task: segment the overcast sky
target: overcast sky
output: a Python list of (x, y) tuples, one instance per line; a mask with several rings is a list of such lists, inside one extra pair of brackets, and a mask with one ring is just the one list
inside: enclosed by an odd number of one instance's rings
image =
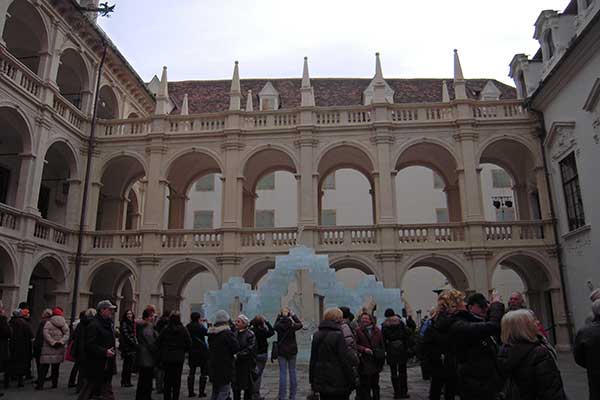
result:
[(355, 1), (317, 0), (288, 1), (284, 0), (111, 0), (117, 6), (111, 18), (101, 18), (100, 24), (144, 80), (148, 81), (166, 65), (169, 69), (169, 80), (208, 79), (231, 79), (234, 60), (240, 60), (240, 77), (301, 77), (303, 57), (308, 55), (311, 77), (372, 77), (374, 73), (374, 52), (381, 52), (384, 77), (405, 78), (452, 77), (452, 49), (458, 48), (465, 78), (493, 78), (512, 84), (507, 75), (509, 62), (516, 53), (534, 54), (539, 46), (533, 38), (533, 24), (543, 9), (564, 10), (568, 0), (386, 0)]

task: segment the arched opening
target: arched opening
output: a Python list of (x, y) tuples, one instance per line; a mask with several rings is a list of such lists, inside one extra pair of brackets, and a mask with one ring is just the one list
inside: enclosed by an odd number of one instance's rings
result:
[(485, 163), (480, 165), (480, 179), (483, 203), (483, 209), (485, 221), (509, 222), (517, 219), (518, 211), (516, 205), (514, 189), (514, 181), (507, 170), (495, 164)]
[[(212, 224), (214, 228), (216, 220), (219, 227), (221, 218), (214, 215), (214, 210), (220, 210), (222, 183), (218, 176), (222, 172), (217, 160), (207, 154), (196, 151), (193, 151), (180, 156), (172, 162), (168, 169), (167, 178), (169, 183), (167, 200), (168, 214), (168, 229), (183, 229), (188, 222), (192, 229), (194, 225), (194, 215), (189, 212), (206, 211), (206, 213), (198, 213), (198, 221), (207, 226), (208, 222), (208, 212), (212, 210)], [(189, 201), (194, 197), (194, 202)], [(188, 211), (188, 217), (186, 217), (186, 211)], [(218, 185), (220, 190), (216, 191)]]
[(131, 269), (121, 262), (117, 261), (110, 261), (97, 268), (91, 278), (89, 285), (89, 302), (88, 306), (95, 308), (98, 302), (105, 300), (109, 300), (118, 307), (119, 314), (128, 308), (135, 310), (136, 300), (134, 296), (134, 277)]
[(14, 0), (8, 9), (7, 19), (3, 34), (3, 39), (9, 52), (34, 73), (40, 75), (43, 69), (42, 57), (48, 57), (44, 55), (48, 48), (48, 37), (45, 25), (40, 15), (33, 5), (28, 1), (20, 1)]
[(294, 161), (288, 154), (281, 150), (269, 148), (254, 153), (246, 162), (243, 169), (245, 180), (243, 190), (242, 217), (242, 226), (247, 227), (268, 228), (297, 226), (298, 205), (297, 200), (297, 182), (294, 176), (297, 172)]
[(396, 192), (397, 222), (400, 224), (422, 224), (445, 223), (450, 222), (449, 209), (446, 190), (445, 189), (447, 185), (442, 177), (431, 168), (419, 166), (412, 166), (401, 169), (396, 176), (395, 180)]
[(65, 287), (65, 276), (63, 268), (59, 261), (53, 257), (45, 257), (38, 262), (34, 268), (30, 277), (27, 301), (29, 303), (32, 320), (35, 327), (44, 309), (54, 307), (58, 305), (64, 308), (67, 304), (58, 304), (57, 297), (57, 292)]
[[(197, 230), (216, 229), (221, 227), (222, 215), (222, 203), (223, 183), (221, 174), (210, 173), (201, 177), (191, 184), (184, 199), (185, 201), (185, 217), (184, 228)], [(174, 205), (178, 201), (180, 201), (174, 189), (169, 196)]]
[(80, 54), (72, 49), (66, 49), (62, 54), (60, 60), (60, 64), (57, 75), (56, 82), (60, 90), (60, 94), (78, 109), (82, 109), (85, 95), (89, 94), (89, 74), (86, 66)]
[(408, 147), (400, 155), (395, 165), (396, 171), (399, 171), (395, 179), (397, 208), (397, 218), (399, 223), (458, 222), (462, 220), (461, 202), (458, 185), (457, 163), (450, 151), (438, 144), (426, 142), (421, 142)]
[[(12, 307), (12, 300), (11, 298), (13, 291), (17, 289), (15, 283), (15, 266), (11, 257), (7, 250), (2, 246), (0, 246), (0, 300), (1, 298), (5, 307)], [(11, 286), (14, 288), (11, 291)]]
[(438, 291), (452, 287), (448, 277), (437, 269), (423, 265), (417, 265), (407, 271), (403, 279), (402, 284), (403, 298), (405, 305), (407, 315), (412, 315), (413, 319), (418, 322), (430, 313), (431, 309), (437, 305)]
[(128, 193), (126, 200), (126, 205), (125, 230), (136, 230), (140, 228), (143, 214), (143, 208), (142, 203), (144, 194), (144, 190), (142, 182), (136, 181), (132, 186)]
[(491, 287), (497, 289), (498, 291), (503, 290), (503, 300), (508, 301), (511, 293), (517, 291), (524, 294), (525, 302), (525, 306), (531, 309), (542, 323), (549, 335), (551, 340), (555, 343), (556, 337), (556, 333), (555, 329), (557, 321), (554, 316), (560, 315), (561, 311), (556, 309), (551, 289), (552, 285), (552, 279), (547, 269), (541, 261), (529, 255), (518, 252), (518, 253), (503, 257), (493, 268)]
[(183, 261), (171, 267), (164, 275), (160, 281), (160, 290), (163, 294), (162, 307), (162, 311), (179, 310), (185, 320), (189, 320), (189, 316), (191, 312), (196, 311), (204, 315), (204, 296), (208, 291), (217, 290), (219, 286), (217, 278), (210, 270), (200, 263), (191, 260), (189, 261)]
[(127, 119), (135, 119), (140, 118), (139, 116), (136, 112), (132, 112), (128, 115)]
[(372, 173), (374, 166), (368, 154), (356, 147), (348, 145), (341, 145), (326, 152), (320, 160), (317, 169), (320, 179), (318, 187), (318, 202), (319, 222), (320, 226), (371, 225), (377, 222), (376, 207), (376, 195)]
[(66, 217), (68, 208), (75, 205), (68, 204), (69, 196), (69, 179), (76, 175), (77, 170), (75, 157), (71, 149), (66, 143), (59, 141), (51, 145), (46, 153), (37, 206), (42, 218), (55, 222), (62, 225), (66, 225)]
[(19, 186), (29, 184), (25, 180), (20, 178), (22, 168), (24, 168), (26, 163), (31, 163), (31, 157), (28, 157), (31, 150), (30, 135), (28, 127), (26, 123), (18, 112), (11, 108), (7, 107), (0, 107), (0, 202), (12, 206), (21, 206), (24, 204), (17, 204), (17, 199), (19, 192), (23, 193), (23, 188)]
[[(540, 214), (539, 212), (540, 208), (534, 170), (535, 164), (535, 156), (524, 144), (510, 139), (502, 139), (493, 142), (486, 147), (482, 153), (479, 162), (482, 167), (482, 172), (484, 172), (483, 166), (486, 164), (492, 164), (505, 171), (506, 174), (510, 176), (514, 195), (514, 202), (513, 206), (517, 210), (514, 220), (526, 220), (539, 219)], [(490, 203), (489, 199), (482, 197), (482, 203), (486, 209), (485, 205)]]
[(429, 312), (431, 308), (437, 304), (437, 292), (447, 288), (455, 288), (466, 293), (470, 292), (470, 286), (468, 278), (465, 273), (457, 263), (447, 258), (436, 256), (431, 256), (423, 258), (412, 263), (408, 270), (402, 278), (401, 288), (403, 291), (403, 297), (405, 301), (407, 314), (411, 314), (416, 321), (420, 318), (425, 317)]
[(110, 86), (106, 85), (101, 87), (99, 94), (98, 111), (98, 118), (107, 120), (111, 119), (115, 119), (119, 118), (119, 112), (118, 101), (114, 91)]
[(332, 266), (336, 271), (336, 278), (344, 287), (352, 289), (356, 289), (359, 284), (369, 275), (375, 275), (371, 270), (367, 268), (363, 265), (355, 262), (347, 261), (349, 262), (341, 262), (333, 264)]
[(250, 284), (253, 290), (257, 290), (265, 280), (267, 273), (271, 270), (275, 268), (275, 262), (272, 260), (265, 260), (256, 263), (251, 267), (243, 274), (243, 278), (246, 283)]
[(127, 209), (129, 202), (131, 189), (143, 185), (140, 181), (145, 177), (145, 171), (143, 166), (140, 161), (133, 157), (125, 155), (116, 157), (109, 161), (105, 167), (101, 180), (101, 187), (99, 197), (96, 224), (96, 230), (121, 230), (125, 228), (127, 217)]

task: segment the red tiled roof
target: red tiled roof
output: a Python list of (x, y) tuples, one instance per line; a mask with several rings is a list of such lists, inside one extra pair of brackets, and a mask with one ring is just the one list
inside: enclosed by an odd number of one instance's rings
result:
[[(190, 114), (221, 112), (227, 110), (229, 106), (229, 93), (231, 85), (231, 80), (217, 80), (215, 81), (189, 81), (169, 82), (169, 94), (177, 106), (173, 113), (178, 114), (180, 109), (184, 94), (188, 94)], [(350, 106), (362, 104), (362, 93), (373, 79), (351, 78), (316, 78), (311, 80), (315, 95), (316, 106)], [(442, 101), (442, 79), (385, 79), (395, 92), (394, 97), (394, 103), (425, 103)], [(247, 91), (251, 89), (254, 97), (254, 109), (258, 109), (258, 94), (267, 82), (271, 82), (280, 95), (280, 107), (288, 109), (300, 106), (300, 95), (301, 79), (297, 78), (283, 79), (241, 79), (242, 101), (242, 108), (245, 108)], [(467, 79), (467, 94), (469, 98), (477, 99), (489, 79)], [(516, 90), (512, 87), (492, 79), (501, 92), (500, 99), (516, 99)], [(453, 79), (446, 79), (449, 91), (450, 97), (454, 97)]]

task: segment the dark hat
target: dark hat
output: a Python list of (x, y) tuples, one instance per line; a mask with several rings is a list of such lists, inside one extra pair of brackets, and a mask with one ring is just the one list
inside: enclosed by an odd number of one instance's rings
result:
[(354, 319), (354, 316), (351, 312), (349, 308), (350, 307), (342, 306), (338, 308), (342, 311), (343, 318), (351, 321), (352, 320)]
[(111, 300), (103, 300), (98, 303), (96, 308), (97, 310), (98, 311), (102, 311), (100, 310), (105, 309), (109, 308), (114, 310), (114, 309), (118, 308), (109, 301)]
[(384, 313), (384, 317), (388, 318), (392, 317), (396, 315), (394, 310), (391, 308), (387, 308)]
[(475, 293), (468, 297), (467, 301), (467, 305), (470, 306), (477, 305), (482, 308), (485, 307), (489, 306), (489, 302), (483, 294), (479, 293)]

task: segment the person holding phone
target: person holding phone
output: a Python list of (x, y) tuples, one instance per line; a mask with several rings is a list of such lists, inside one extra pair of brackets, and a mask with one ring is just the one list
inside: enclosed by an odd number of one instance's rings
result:
[[(278, 357), (279, 367), (279, 387), (278, 400), (295, 400), (297, 389), (296, 364), (296, 358), (298, 349), (295, 332), (302, 328), (302, 323), (296, 315), (288, 308), (284, 307), (280, 312), (275, 323), (274, 328), (277, 334)], [(287, 379), (289, 373), (289, 396), (286, 396), (287, 392)]]

